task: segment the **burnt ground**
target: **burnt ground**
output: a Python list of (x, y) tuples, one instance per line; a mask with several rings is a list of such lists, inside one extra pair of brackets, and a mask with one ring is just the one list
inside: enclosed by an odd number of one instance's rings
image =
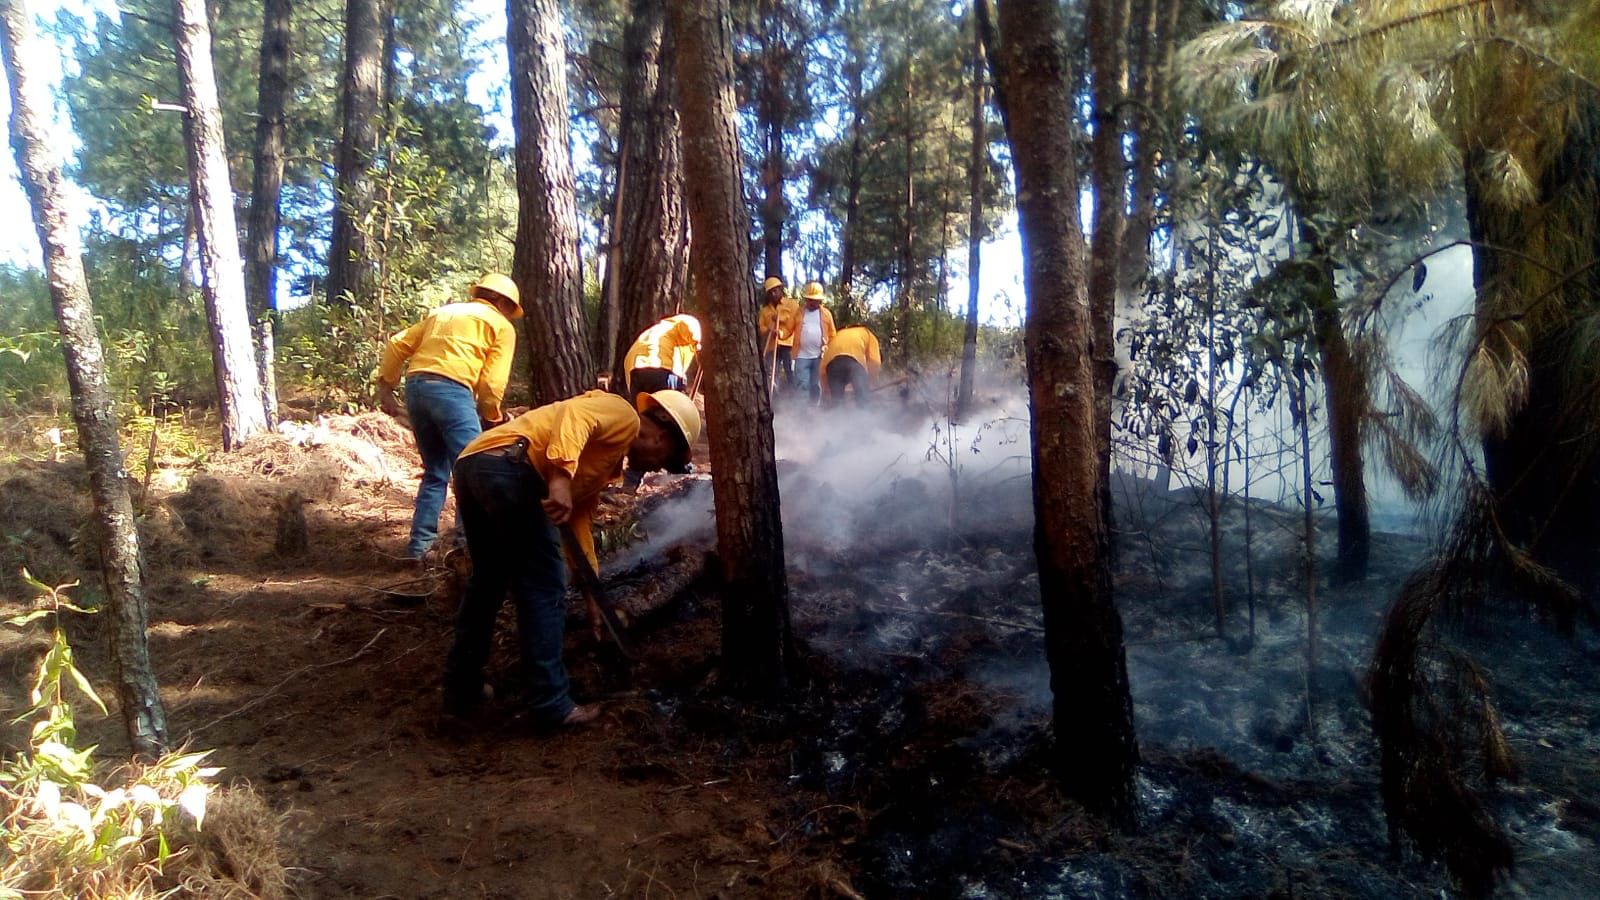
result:
[[(1292, 513), (1257, 503), (1248, 555), (1238, 505), (1227, 519), (1228, 639), (1214, 639), (1202, 515), (1192, 497), (1127, 486), (1118, 583), (1144, 760), (1139, 831), (1112, 834), (1059, 796), (1048, 773), (1048, 699), (1029, 542), (1026, 478), (983, 485), (983, 503), (956, 504), (956, 525), (895, 512), (949, 508), (934, 477), (895, 478), (858, 512), (845, 511), (823, 473), (802, 468), (785, 473), (785, 505), (828, 527), (789, 526), (795, 627), (806, 673), (787, 704), (732, 701), (717, 690), (717, 595), (705, 579), (635, 628), (639, 660), (626, 678), (573, 612), (567, 656), (580, 694), (607, 701), (600, 727), (550, 738), (529, 733), (514, 720), (517, 676), (508, 610), (497, 645), (495, 716), (475, 733), (441, 731), (434, 715), (456, 586), (447, 571), (408, 572), (391, 556), (404, 542), (415, 470), (402, 436), (374, 417), (338, 421), (314, 450), (273, 439), (179, 479), (158, 479), (146, 506), (153, 651), (175, 735), (214, 750), (227, 778), (249, 783), (283, 814), (294, 883), (302, 897), (715, 897), (1436, 896), (1449, 887), (1442, 868), (1413, 856), (1389, 860), (1361, 682), (1383, 606), (1426, 549), (1414, 538), (1382, 536), (1367, 581), (1319, 592), (1326, 618), (1318, 672), (1304, 671), (1302, 595)], [(1504, 892), (1543, 897), (1599, 894), (1600, 652), (1591, 633), (1567, 641), (1510, 611), (1457, 627), (1457, 642), (1487, 665), (1524, 778), (1494, 791), (1492, 804), (1516, 842), (1520, 867)], [(26, 463), (0, 478), (0, 513), (8, 606), (20, 598), (13, 572), (24, 562), (45, 581), (68, 581), (86, 571), (81, 471), (68, 463)], [(661, 543), (703, 544), (704, 481), (628, 528), (627, 497), (612, 508), (607, 537), (652, 535), (606, 563), (646, 574)], [(1, 700), (18, 708), (38, 643), (7, 631), (0, 646)], [(287, 559), (274, 551), (279, 506), (290, 489), (303, 493), (311, 551)], [(72, 627), (80, 657), (104, 684), (104, 625), (93, 617)], [(108, 748), (123, 746), (115, 716), (83, 728)], [(1247, 639), (1247, 557), (1256, 612), (1255, 640)]]

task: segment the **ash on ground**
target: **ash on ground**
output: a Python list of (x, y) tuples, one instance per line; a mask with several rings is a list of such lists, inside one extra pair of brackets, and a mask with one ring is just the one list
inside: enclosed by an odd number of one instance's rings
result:
[[(1435, 896), (1451, 887), (1443, 867), (1409, 853), (1392, 860), (1379, 795), (1378, 753), (1362, 686), (1382, 616), (1399, 583), (1429, 552), (1420, 537), (1375, 535), (1370, 574), (1360, 582), (1333, 587), (1319, 576), (1318, 671), (1308, 673), (1301, 512), (1272, 504), (1231, 500), (1221, 514), (1225, 638), (1216, 637), (1204, 498), (1191, 491), (1158, 492), (1148, 483), (1127, 478), (1119, 486), (1117, 597), (1123, 615), (1141, 751), (1140, 828), (1132, 835), (1113, 834), (1057, 796), (1048, 772), (1049, 689), (1032, 546), (1030, 480), (1004, 471), (966, 487), (971, 500), (953, 501), (937, 460), (920, 473), (837, 489), (820, 466), (788, 466), (781, 475), (794, 621), (812, 677), (798, 711), (772, 738), (791, 740), (792, 784), (832, 804), (783, 839), (850, 842), (863, 889), (871, 896), (1056, 897), (1099, 896)], [(1492, 806), (1517, 845), (1518, 870), (1504, 888), (1515, 895), (1588, 897), (1600, 894), (1600, 806), (1592, 799), (1600, 770), (1600, 652), (1592, 635), (1566, 640), (1509, 611), (1460, 627), (1454, 641), (1486, 664), (1525, 778), (1491, 793)], [(709, 527), (684, 529), (681, 508), (665, 507), (643, 523), (678, 540), (709, 541)], [(1332, 560), (1333, 521), (1317, 515), (1319, 561)], [(708, 489), (690, 505), (709, 506)]]

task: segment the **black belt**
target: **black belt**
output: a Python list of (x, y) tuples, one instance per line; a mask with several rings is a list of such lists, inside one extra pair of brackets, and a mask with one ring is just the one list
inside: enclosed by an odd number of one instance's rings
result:
[(527, 460), (527, 448), (531, 445), (527, 439), (518, 437), (513, 443), (481, 451), (479, 455), (483, 456)]

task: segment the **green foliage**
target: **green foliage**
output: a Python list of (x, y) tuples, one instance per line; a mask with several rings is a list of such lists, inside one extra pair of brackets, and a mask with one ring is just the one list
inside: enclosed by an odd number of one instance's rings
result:
[[(861, 297), (892, 284), (897, 292), (905, 285), (919, 302), (941, 299), (948, 251), (965, 246), (968, 234), (971, 84), (969, 20), (951, 17), (948, 7), (929, 2), (866, 3), (847, 4), (829, 24), (833, 27), (817, 41), (818, 68), (823, 74), (807, 85), (835, 124), (817, 130), (804, 162), (809, 184), (804, 195), (807, 219), (820, 221), (825, 240), (808, 242), (800, 248), (808, 271), (837, 272), (836, 245), (848, 226), (855, 250), (854, 294)], [(986, 228), (992, 233), (1007, 202), (1009, 181), (991, 151), (984, 189)], [(990, 121), (986, 138), (991, 145), (1004, 139), (998, 123)], [(851, 65), (860, 64), (860, 95), (856, 91)], [(858, 119), (862, 127), (859, 146), (850, 125)], [(908, 227), (912, 237), (908, 271), (905, 246)], [(852, 192), (857, 203), (853, 219), (848, 211)]]
[(0, 763), (0, 810), (4, 823), (4, 854), (0, 856), (0, 897), (162, 897), (155, 883), (171, 860), (187, 851), (183, 843), (172, 837), (178, 827), (202, 828), (213, 789), (210, 779), (220, 770), (204, 764), (209, 751), (166, 754), (154, 762), (111, 773), (95, 763), (95, 746), (79, 748), (70, 694), (75, 693), (105, 714), (106, 707), (75, 663), (61, 620), (62, 615), (92, 612), (69, 601), (64, 592), (76, 584), (51, 588), (23, 573), (25, 580), (39, 593), (35, 608), (6, 622), (20, 629), (49, 618), (50, 640), (30, 693), (31, 705), (16, 721), (32, 722), (28, 750)]

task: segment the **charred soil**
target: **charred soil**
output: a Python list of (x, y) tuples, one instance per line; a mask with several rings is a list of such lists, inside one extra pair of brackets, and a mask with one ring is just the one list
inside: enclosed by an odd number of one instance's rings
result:
[[(460, 580), (459, 556), (413, 571), (392, 556), (403, 545), (417, 465), (404, 433), (379, 416), (360, 416), (261, 440), (182, 480), (163, 481), (144, 502), (153, 653), (175, 736), (203, 748), (287, 817), (286, 851), (296, 892), (307, 897), (1385, 896), (1435, 895), (1449, 883), (1441, 867), (1415, 858), (1389, 859), (1361, 681), (1383, 605), (1425, 548), (1399, 536), (1378, 542), (1371, 578), (1324, 594), (1328, 616), (1319, 671), (1306, 674), (1291, 516), (1261, 504), (1253, 567), (1255, 634), (1248, 637), (1242, 551), (1232, 528), (1228, 639), (1213, 639), (1199, 505), (1182, 496), (1139, 497), (1140, 521), (1124, 524), (1119, 582), (1143, 753), (1141, 828), (1129, 835), (1109, 831), (1058, 795), (1049, 771), (1048, 689), (1032, 565), (1025, 479), (997, 489), (957, 527), (852, 528), (843, 543), (791, 528), (791, 586), (805, 671), (784, 702), (741, 702), (717, 689), (717, 585), (698, 570), (710, 532), (680, 525), (710, 503), (705, 478), (648, 483), (640, 497), (611, 497), (601, 529), (615, 586), (641, 598), (631, 666), (592, 638), (574, 597), (567, 658), (579, 695), (606, 703), (598, 726), (550, 737), (519, 723), (514, 625), (507, 609), (496, 639), (493, 704), (470, 728), (440, 724), (438, 686)], [(1462, 629), (1461, 644), (1492, 662), (1507, 729), (1526, 767), (1523, 782), (1498, 788), (1492, 801), (1519, 846), (1518, 886), (1545, 897), (1600, 892), (1600, 810), (1593, 801), (1600, 747), (1600, 682), (1592, 640), (1563, 641), (1511, 614)], [(85, 577), (94, 568), (82, 534), (81, 466), (28, 463), (0, 484), (7, 606), (26, 601), (13, 577), (22, 563), (47, 582)], [(36, 646), (9, 633), (0, 638), (4, 705), (18, 707)], [(80, 658), (104, 676), (102, 624), (93, 617), (75, 626)], [(937, 487), (906, 479), (875, 507), (924, 506)], [(804, 470), (785, 474), (785, 497), (826, 493)], [(123, 745), (115, 715), (85, 729), (109, 749)], [(285, 515), (303, 519), (306, 548), (281, 540)]]

